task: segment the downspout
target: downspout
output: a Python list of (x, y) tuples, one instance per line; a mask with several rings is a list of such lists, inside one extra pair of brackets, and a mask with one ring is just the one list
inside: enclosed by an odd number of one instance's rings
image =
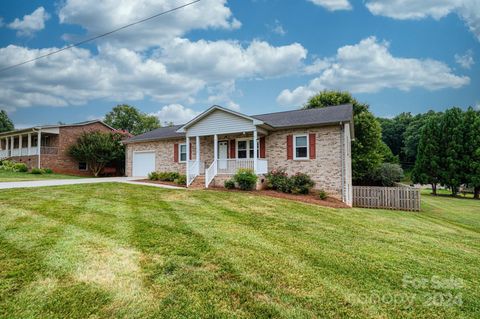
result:
[(342, 201), (345, 203), (347, 201), (345, 191), (345, 141), (345, 127), (342, 122), (340, 122), (341, 130), (341, 167), (341, 181), (342, 197)]

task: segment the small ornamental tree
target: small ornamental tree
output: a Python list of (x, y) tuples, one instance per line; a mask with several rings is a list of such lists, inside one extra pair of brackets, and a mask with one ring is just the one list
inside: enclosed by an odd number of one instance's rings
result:
[(424, 126), (421, 132), (418, 146), (417, 157), (412, 174), (412, 179), (414, 183), (427, 184), (431, 184), (433, 194), (436, 195), (437, 185), (440, 181), (440, 173), (441, 169), (440, 165), (441, 137), (438, 130), (440, 130), (438, 121), (434, 118), (430, 118)]
[(121, 134), (94, 132), (90, 133), (85, 133), (78, 139), (76, 144), (72, 145), (69, 150), (69, 155), (81, 162), (86, 162), (90, 170), (94, 176), (98, 176), (107, 164), (115, 162), (121, 162), (124, 155), (124, 146), (121, 142)]

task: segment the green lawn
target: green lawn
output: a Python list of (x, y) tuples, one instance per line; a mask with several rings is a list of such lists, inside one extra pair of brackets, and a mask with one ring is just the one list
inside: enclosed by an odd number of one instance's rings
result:
[(81, 178), (81, 177), (69, 175), (57, 174), (34, 174), (19, 172), (15, 172), (0, 170), (0, 182), (6, 182), (29, 181), (41, 180), (60, 179), (68, 179)]
[[(222, 317), (321, 318), (480, 318), (480, 201), (424, 196), (423, 213), (359, 209), (331, 209), (284, 200), (241, 193), (209, 191), (164, 190), (152, 187), (112, 183), (0, 191), (0, 318), (218, 318)], [(438, 286), (439, 281), (445, 282), (450, 279), (450, 286)]]

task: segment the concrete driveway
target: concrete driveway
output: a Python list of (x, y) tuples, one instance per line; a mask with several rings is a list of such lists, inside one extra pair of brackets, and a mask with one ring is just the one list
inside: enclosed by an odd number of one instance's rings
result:
[(135, 180), (142, 179), (138, 177), (105, 177), (103, 178), (93, 178), (71, 179), (44, 180), (38, 181), (30, 181), (8, 182), (0, 182), (0, 189), (28, 188), (33, 187), (38, 187), (57, 186), (68, 185), (87, 184), (106, 183), (116, 182), (125, 183), (139, 185), (143, 185), (162, 188), (179, 189), (184, 189), (182, 188), (173, 186), (156, 184), (135, 182)]

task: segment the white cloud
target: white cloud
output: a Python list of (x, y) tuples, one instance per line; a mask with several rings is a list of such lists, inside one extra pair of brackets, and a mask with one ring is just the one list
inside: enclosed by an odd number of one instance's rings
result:
[(33, 12), (29, 15), (25, 15), (22, 20), (17, 18), (14, 21), (7, 25), (9, 29), (17, 30), (17, 35), (22, 36), (31, 36), (36, 32), (41, 30), (45, 28), (45, 21), (49, 19), (50, 15), (47, 13), (43, 7), (39, 7)]
[(446, 16), (451, 13), (456, 13), (462, 18), (472, 33), (480, 40), (480, 1), (476, 0), (424, 0), (420, 1), (416, 0), (367, 0), (366, 5), (369, 10), (375, 15), (381, 15), (396, 19), (422, 19), (427, 17), (431, 17), (438, 20)]
[(307, 0), (319, 6), (321, 6), (325, 8), (330, 11), (343, 10), (350, 10), (353, 8), (348, 0)]
[(268, 25), (268, 27), (271, 31), (272, 32), (278, 35), (284, 36), (287, 33), (283, 26), (281, 24), (279, 20), (275, 20), (275, 23), (272, 25)]
[(461, 66), (461, 67), (466, 69), (470, 69), (475, 63), (473, 56), (473, 51), (471, 50), (467, 50), (464, 55), (456, 54), (455, 53), (454, 59), (455, 57), (455, 62)]
[(240, 105), (234, 102), (231, 96), (237, 92), (235, 85), (235, 80), (229, 80), (231, 81), (222, 82), (214, 86), (207, 87), (207, 91), (209, 95), (208, 100), (208, 104), (214, 104), (219, 105), (238, 111), (240, 110)]
[[(200, 2), (168, 14), (114, 34), (103, 40), (116, 45), (128, 44), (129, 49), (142, 49), (153, 46), (158, 46), (169, 39), (182, 36), (191, 30), (212, 28), (231, 29), (239, 28), (242, 24), (233, 17), (231, 11), (226, 5), (227, 0), (204, 0)], [(134, 1), (128, 0), (66, 0), (60, 8), (59, 17), (61, 23), (75, 24), (80, 25), (87, 30), (89, 34), (99, 34), (145, 18), (181, 5), (186, 3), (182, 1), (160, 0), (138, 0)]]
[(186, 123), (192, 119), (200, 113), (184, 106), (180, 104), (171, 104), (169, 105), (163, 106), (160, 110), (156, 112), (151, 114), (152, 115), (157, 116), (162, 123), (167, 123), (182, 124)]
[(234, 41), (209, 41), (201, 40), (194, 42), (187, 39), (176, 39), (164, 46), (160, 53), (162, 61), (171, 69), (181, 73), (199, 76), (204, 79), (213, 80), (217, 82), (238, 78), (272, 77), (284, 75), (298, 71), (307, 55), (307, 50), (301, 45), (296, 43), (289, 45), (277, 47), (272, 46), (266, 42), (255, 40), (245, 47)]
[(323, 61), (329, 61), (328, 67), (320, 68), (318, 77), (310, 81), (309, 85), (297, 87), (293, 90), (283, 90), (276, 100), (281, 105), (303, 104), (312, 95), (323, 89), (337, 89), (346, 90), (356, 93), (370, 93), (377, 92), (383, 89), (392, 88), (407, 91), (413, 88), (424, 88), (430, 90), (446, 88), (458, 88), (471, 82), (469, 77), (456, 75), (446, 64), (432, 59), (419, 59), (395, 57), (389, 52), (389, 44), (385, 42), (378, 42), (375, 37), (369, 37), (354, 45), (348, 45), (338, 49), (336, 56)]

